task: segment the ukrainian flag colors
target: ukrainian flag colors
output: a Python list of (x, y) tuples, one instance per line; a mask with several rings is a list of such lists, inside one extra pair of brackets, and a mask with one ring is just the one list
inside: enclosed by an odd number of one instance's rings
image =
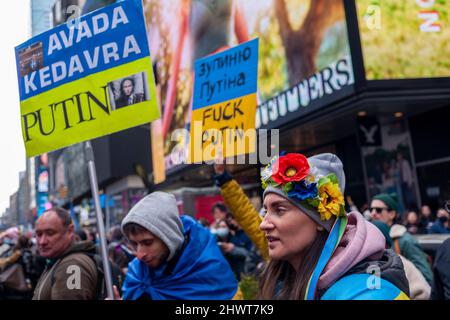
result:
[(398, 288), (390, 282), (376, 275), (363, 273), (365, 274), (354, 274), (344, 277), (339, 280), (330, 288), (326, 292), (321, 299), (324, 300), (409, 300), (408, 296)]
[(88, 14), (79, 19), (57, 27), (33, 38), (16, 48), (17, 69), (21, 104), (21, 114), (22, 130), (27, 156), (30, 157), (98, 137), (150, 122), (160, 117), (156, 96), (152, 63), (150, 55), (141, 0), (131, 0), (119, 2)]
[(200, 163), (214, 160), (219, 154), (226, 158), (256, 152), (255, 120), (257, 101), (256, 93), (257, 89), (258, 49), (258, 38), (230, 49), (197, 61), (195, 67), (195, 76), (192, 113), (190, 129), (190, 138), (188, 162), (193, 163)]

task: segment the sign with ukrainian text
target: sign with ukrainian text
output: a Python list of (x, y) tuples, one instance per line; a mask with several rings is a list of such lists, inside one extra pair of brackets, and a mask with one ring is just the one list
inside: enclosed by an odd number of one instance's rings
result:
[(257, 103), (258, 50), (259, 40), (255, 39), (232, 48), (196, 61), (192, 114), (190, 130), (190, 137), (189, 162), (196, 163), (214, 160), (219, 154), (225, 158), (256, 152), (255, 118)]
[(20, 97), (22, 131), (27, 156), (31, 157), (46, 152), (150, 122), (160, 116), (155, 97), (154, 78), (147, 37), (142, 4), (140, 0), (132, 0), (119, 2), (71, 21), (39, 35), (15, 48)]

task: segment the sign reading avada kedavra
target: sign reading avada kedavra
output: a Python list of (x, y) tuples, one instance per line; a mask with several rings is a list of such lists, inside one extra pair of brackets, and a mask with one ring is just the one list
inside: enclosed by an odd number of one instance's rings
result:
[(30, 157), (98, 137), (150, 122), (160, 117), (159, 111), (156, 104), (154, 79), (141, 0), (128, 0), (119, 2), (76, 19), (43, 33), (16, 47), (16, 60), (19, 83), (22, 130), (27, 156)]
[(258, 38), (229, 49), (196, 61), (195, 68), (195, 76), (192, 115), (190, 131), (189, 163), (196, 163), (213, 161), (218, 157), (227, 158), (256, 152), (256, 144), (255, 121), (257, 102), (258, 51), (259, 45)]

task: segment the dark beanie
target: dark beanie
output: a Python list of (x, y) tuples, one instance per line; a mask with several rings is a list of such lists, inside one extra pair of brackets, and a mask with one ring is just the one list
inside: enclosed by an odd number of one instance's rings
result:
[(396, 195), (397, 194), (391, 194), (381, 193), (383, 194), (378, 194), (374, 196), (372, 200), (378, 200), (382, 201), (387, 205), (390, 210), (393, 210), (398, 211), (398, 199)]

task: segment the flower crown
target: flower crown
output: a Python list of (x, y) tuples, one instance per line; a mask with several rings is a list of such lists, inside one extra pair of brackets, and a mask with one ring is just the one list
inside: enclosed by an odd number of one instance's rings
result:
[(310, 166), (307, 159), (304, 155), (296, 153), (282, 154), (271, 159), (270, 163), (264, 168), (261, 174), (262, 186), (265, 190), (269, 185), (281, 189), (287, 197), (296, 201), (306, 208), (318, 212), (321, 220), (329, 220), (333, 215), (337, 217), (345, 215), (344, 204), (344, 199), (339, 187), (339, 182), (337, 177), (333, 172), (325, 176), (319, 174), (317, 168)]

